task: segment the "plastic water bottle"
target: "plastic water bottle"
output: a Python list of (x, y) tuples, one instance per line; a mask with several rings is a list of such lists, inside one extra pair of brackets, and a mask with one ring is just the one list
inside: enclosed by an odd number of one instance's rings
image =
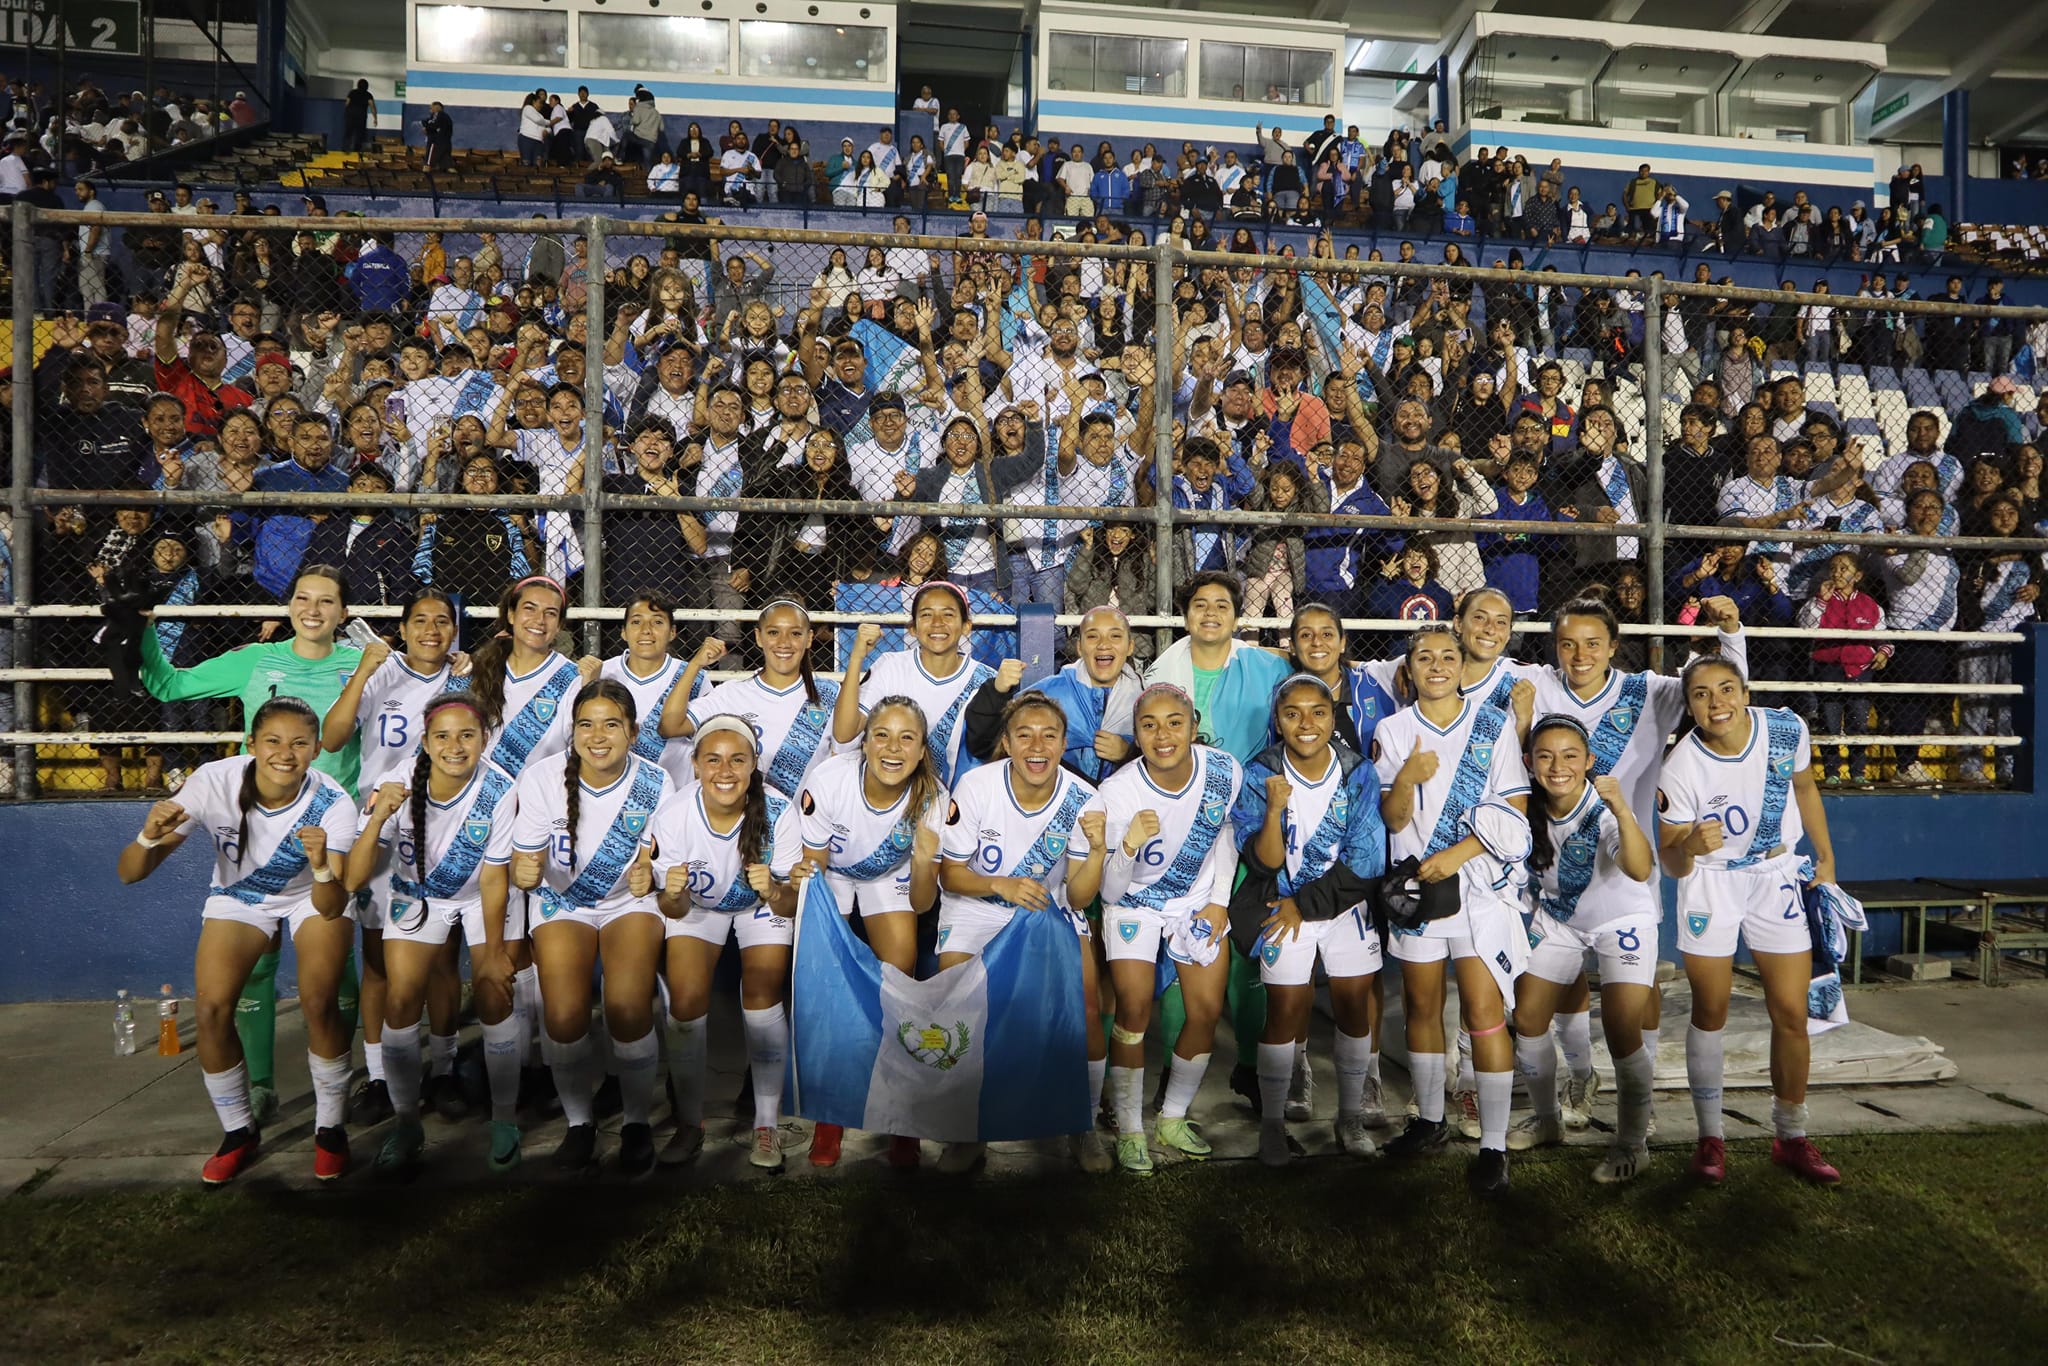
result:
[(171, 984), (164, 984), (161, 988), (159, 1042), (157, 1051), (160, 1056), (177, 1056), (181, 1051), (177, 1016), (178, 1002)]
[(118, 990), (114, 1022), (114, 1051), (116, 1056), (132, 1056), (137, 1050), (136, 1024), (133, 1007), (127, 990)]

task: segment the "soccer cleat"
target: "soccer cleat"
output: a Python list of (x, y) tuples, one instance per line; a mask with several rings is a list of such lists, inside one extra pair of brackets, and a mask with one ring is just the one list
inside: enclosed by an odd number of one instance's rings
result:
[(921, 1141), (915, 1137), (896, 1135), (891, 1137), (887, 1159), (890, 1166), (900, 1170), (915, 1170), (920, 1166), (922, 1158)]
[(1624, 1143), (1617, 1143), (1611, 1147), (1592, 1173), (1593, 1181), (1602, 1184), (1619, 1184), (1632, 1180), (1647, 1161), (1647, 1151)]
[[(1256, 1070), (1250, 1066), (1240, 1064), (1233, 1066), (1230, 1078), (1231, 1091), (1247, 1101), (1254, 1117), (1263, 1117), (1261, 1093), (1258, 1084)], [(1162, 1074), (1159, 1091), (1154, 1101), (1154, 1111), (1162, 1108), (1167, 1078), (1166, 1074)]]
[(1113, 1159), (1100, 1134), (1092, 1129), (1087, 1132), (1070, 1136), (1070, 1152), (1077, 1166), (1085, 1173), (1096, 1175), (1105, 1174), (1112, 1169)]
[(1457, 1127), (1460, 1134), (1467, 1139), (1478, 1139), (1482, 1131), (1478, 1109), (1476, 1088), (1460, 1088), (1454, 1093), (1453, 1100), (1457, 1115)]
[(451, 1071), (429, 1077), (423, 1087), (422, 1102), (444, 1120), (458, 1122), (468, 1117), (471, 1110), (455, 1072)]
[(1362, 1115), (1345, 1115), (1338, 1118), (1335, 1125), (1335, 1136), (1342, 1151), (1354, 1157), (1364, 1159), (1379, 1156), (1379, 1150), (1371, 1136)]
[(1261, 1163), (1269, 1167), (1284, 1168), (1292, 1163), (1293, 1155), (1290, 1149), (1284, 1122), (1279, 1120), (1265, 1120), (1261, 1125), (1258, 1157)]
[(260, 1146), (260, 1137), (257, 1129), (244, 1127), (226, 1134), (215, 1154), (202, 1167), (202, 1184), (210, 1188), (222, 1186), (231, 1180), (256, 1157)]
[(597, 1131), (594, 1123), (569, 1126), (552, 1157), (552, 1163), (558, 1171), (581, 1175), (593, 1174), (597, 1168)]
[(654, 1171), (657, 1161), (651, 1125), (643, 1122), (624, 1124), (619, 1131), (620, 1141), (617, 1162), (620, 1175), (629, 1181), (643, 1180)]
[(1725, 1143), (1720, 1137), (1703, 1137), (1698, 1140), (1690, 1165), (1690, 1171), (1697, 1178), (1709, 1184), (1718, 1185), (1722, 1183), (1726, 1174)]
[(753, 1131), (753, 1139), (749, 1155), (749, 1163), (757, 1169), (779, 1173), (785, 1167), (779, 1131), (775, 1126), (756, 1126)]
[(1598, 1074), (1590, 1070), (1583, 1075), (1570, 1074), (1565, 1078), (1560, 1089), (1560, 1105), (1564, 1127), (1575, 1132), (1590, 1127), (1592, 1104), (1600, 1089)]
[(373, 1173), (381, 1180), (408, 1180), (417, 1174), (424, 1145), (424, 1133), (418, 1119), (404, 1119), (397, 1123), (382, 1145), (373, 1164)]
[(1296, 1050), (1285, 1108), (1285, 1119), (1295, 1122), (1306, 1122), (1313, 1117), (1313, 1074), (1305, 1047)]
[(365, 1079), (350, 1099), (346, 1115), (347, 1123), (362, 1128), (372, 1127), (392, 1118), (395, 1112), (386, 1081), (379, 1079)]
[(1119, 1134), (1116, 1146), (1116, 1163), (1121, 1170), (1134, 1175), (1150, 1175), (1155, 1169), (1146, 1136), (1143, 1132), (1132, 1133)]
[(516, 1169), (522, 1162), (521, 1132), (516, 1123), (493, 1121), (490, 1126), (490, 1146), (488, 1166), (493, 1173), (504, 1174)]
[(1505, 1194), (1509, 1187), (1509, 1161), (1507, 1151), (1483, 1147), (1468, 1166), (1467, 1173), (1468, 1184), (1474, 1195), (1487, 1198), (1496, 1198)]
[(1358, 1116), (1360, 1122), (1369, 1127), (1386, 1127), (1388, 1120), (1379, 1078), (1368, 1075), (1366, 1080)]
[(986, 1145), (978, 1142), (953, 1142), (944, 1145), (936, 1168), (940, 1173), (953, 1176), (969, 1175), (980, 1170), (986, 1163)]
[(820, 1122), (814, 1126), (809, 1157), (810, 1164), (817, 1167), (835, 1167), (840, 1159), (844, 1131), (843, 1126)]
[(1770, 1158), (1773, 1163), (1786, 1169), (1801, 1179), (1817, 1185), (1832, 1186), (1841, 1183), (1841, 1173), (1822, 1157), (1810, 1139), (1802, 1137), (1792, 1139), (1773, 1139)]
[(345, 1129), (339, 1125), (316, 1129), (314, 1170), (316, 1179), (324, 1183), (337, 1180), (347, 1172), (350, 1164), (349, 1145)]
[(671, 1138), (658, 1155), (661, 1165), (678, 1166), (692, 1162), (699, 1156), (704, 1144), (704, 1129), (699, 1125), (679, 1122)]
[(1386, 1155), (1395, 1158), (1412, 1158), (1435, 1154), (1446, 1146), (1449, 1138), (1448, 1126), (1441, 1120), (1431, 1121), (1418, 1116), (1410, 1119), (1402, 1133), (1387, 1143), (1384, 1148)]
[(280, 1107), (277, 1093), (274, 1086), (252, 1083), (249, 1091), (251, 1115), (255, 1125), (260, 1128), (276, 1118)]
[(1161, 1143), (1194, 1160), (1204, 1160), (1214, 1151), (1190, 1119), (1182, 1117), (1162, 1117), (1156, 1125), (1156, 1136)]
[(1563, 1125), (1557, 1115), (1541, 1115), (1532, 1112), (1515, 1121), (1509, 1128), (1506, 1141), (1508, 1149), (1518, 1151), (1559, 1144), (1563, 1138)]

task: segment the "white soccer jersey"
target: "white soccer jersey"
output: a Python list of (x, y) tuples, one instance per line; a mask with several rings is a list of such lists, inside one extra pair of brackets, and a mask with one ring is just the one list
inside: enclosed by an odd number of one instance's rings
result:
[[(1286, 835), (1285, 870), (1290, 878), (1298, 877), (1303, 868), (1303, 857), (1314, 834), (1321, 826), (1333, 798), (1344, 787), (1344, 775), (1334, 753), (1330, 753), (1328, 766), (1322, 778), (1313, 782), (1301, 774), (1292, 761), (1292, 755), (1282, 752), (1283, 775), (1291, 787), (1285, 822)], [(1341, 858), (1344, 849), (1340, 840), (1335, 853)]]
[[(1145, 907), (1170, 918), (1199, 912), (1208, 905), (1226, 903), (1233, 888), (1238, 853), (1229, 817), (1243, 782), (1243, 768), (1227, 752), (1198, 744), (1193, 748), (1194, 770), (1180, 792), (1169, 792), (1157, 785), (1143, 759), (1117, 770), (1098, 791), (1107, 814), (1105, 838), (1110, 851), (1105, 864), (1103, 905)], [(1138, 812), (1149, 809), (1159, 818), (1160, 831), (1129, 860), (1122, 855), (1125, 838)]]
[[(425, 806), (425, 883), (418, 882), (417, 844), (421, 838), (413, 826), (413, 802), (409, 797), (384, 824), (378, 843), (389, 851), (378, 879), (389, 882), (393, 918), (402, 922), (408, 918), (400, 903), (427, 898), (436, 902), (472, 902), (480, 899), (479, 876), (483, 863), (507, 864), (513, 851), (513, 823), (499, 816), (512, 813), (514, 778), (486, 761), (480, 763), (467, 784), (445, 804), (428, 796)], [(368, 827), (366, 812), (360, 825)]]
[(566, 813), (565, 754), (555, 754), (529, 764), (516, 783), (514, 813), (500, 806), (498, 819), (511, 818), (515, 852), (542, 852), (542, 881), (534, 896), (532, 925), (568, 910), (613, 913), (633, 908), (637, 900), (627, 892), (625, 872), (641, 846), (651, 843), (650, 827), (656, 810), (673, 789), (667, 774), (658, 764), (630, 755), (624, 772), (601, 790), (582, 782), (572, 851)]
[(253, 801), (246, 812), (246, 839), (239, 796), (245, 772), (254, 759), (250, 756), (240, 755), (203, 764), (193, 772), (175, 798), (186, 814), (174, 833), (185, 838), (202, 829), (214, 846), (215, 866), (208, 899), (224, 897), (249, 908), (283, 913), (309, 896), (313, 881), (311, 868), (294, 835), (299, 829), (315, 824), (325, 830), (330, 853), (345, 854), (354, 843), (357, 827), (356, 807), (351, 797), (331, 776), (310, 769), (298, 792), (283, 806), (272, 811)]
[(1728, 758), (1710, 751), (1696, 730), (1674, 747), (1665, 762), (1658, 799), (1661, 822), (1674, 828), (1713, 818), (1721, 823), (1725, 840), (1719, 849), (1695, 859), (1696, 868), (1746, 867), (1765, 860), (1774, 848), (1795, 849), (1805, 832), (1792, 790), (1792, 778), (1809, 767), (1811, 743), (1806, 724), (1788, 709), (1747, 707), (1750, 735), (1741, 754)]
[[(1413, 814), (1407, 826), (1389, 830), (1390, 857), (1396, 861), (1409, 857), (1425, 858), (1470, 749), (1475, 788), (1464, 808), (1468, 811), (1482, 801), (1527, 794), (1529, 785), (1512, 717), (1468, 697), (1449, 726), (1440, 729), (1423, 717), (1417, 706), (1409, 706), (1381, 722), (1375, 733), (1373, 758), (1383, 790), (1390, 789), (1417, 743), (1437, 757), (1437, 773), (1415, 789)], [(1503, 722), (1482, 721), (1490, 714), (1506, 717)], [(1464, 837), (1461, 832), (1448, 840), (1444, 848)], [(1491, 740), (1484, 738), (1487, 729), (1493, 732)]]
[[(1058, 905), (1068, 906), (1065, 885), (1069, 859), (1085, 859), (1092, 848), (1077, 822), (1085, 811), (1106, 809), (1094, 787), (1062, 769), (1050, 799), (1035, 812), (1023, 809), (1009, 782), (1010, 761), (1003, 760), (968, 773), (954, 791), (942, 835), (942, 856), (986, 877), (1024, 877), (1047, 888)], [(1015, 909), (997, 897), (968, 897), (946, 891), (941, 908), (957, 905), (981, 909)]]
[(553, 426), (515, 431), (516, 444), (514, 448), (517, 458), (532, 465), (538, 476), (538, 493), (549, 496), (566, 494), (570, 476), (582, 466), (585, 460), (584, 442), (580, 440), (577, 447), (568, 449)]
[(486, 758), (517, 777), (535, 760), (561, 754), (569, 745), (575, 699), (582, 683), (576, 664), (558, 653), (551, 653), (544, 662), (525, 675), (514, 675), (508, 669), (503, 689), (504, 705), (500, 723), (487, 738)]
[(966, 729), (965, 712), (970, 698), (996, 671), (964, 654), (953, 672), (941, 678), (925, 669), (920, 651), (915, 646), (881, 654), (873, 659), (860, 683), (860, 701), (864, 715), (884, 696), (908, 695), (922, 707), (928, 727), (928, 746), (941, 782), (949, 786), (959, 777)]
[(1538, 906), (1551, 917), (1584, 932), (1625, 916), (1659, 913), (1659, 904), (1650, 884), (1630, 878), (1618, 864), (1621, 841), (1618, 819), (1588, 782), (1573, 809), (1563, 817), (1537, 817), (1548, 820), (1553, 859), (1535, 888)]
[(690, 703), (688, 716), (698, 728), (717, 715), (732, 714), (748, 722), (759, 741), (764, 783), (785, 796), (794, 798), (815, 766), (834, 751), (831, 721), (840, 686), (836, 680), (816, 679), (818, 698), (813, 702), (800, 679), (781, 691), (768, 686), (759, 673), (725, 682), (697, 695)]
[[(619, 682), (633, 694), (638, 720), (638, 735), (633, 747), (634, 754), (660, 763), (678, 788), (694, 781), (691, 759), (694, 747), (692, 739), (681, 737), (664, 739), (658, 732), (662, 708), (686, 666), (683, 660), (668, 655), (652, 676), (642, 678), (634, 673), (625, 654), (606, 659), (601, 667), (599, 676)], [(695, 684), (699, 693), (705, 687), (701, 671)]]
[[(865, 758), (857, 752), (829, 757), (818, 765), (798, 796), (800, 832), (804, 847), (828, 850), (826, 875), (842, 911), (851, 911), (858, 886), (892, 878), (909, 864), (914, 842), (914, 828), (905, 818), (909, 792), (907, 787), (890, 807), (878, 809), (867, 803), (864, 786)], [(942, 786), (922, 820), (925, 826), (940, 833), (950, 799)]]
[[(746, 865), (763, 861), (761, 850), (741, 850), (738, 825), (723, 835), (712, 829), (705, 808), (701, 784), (694, 781), (677, 789), (658, 810), (654, 821), (656, 852), (653, 864), (656, 890), (664, 886), (672, 868), (685, 868), (692, 908), (729, 913), (752, 910), (760, 901), (745, 875)], [(766, 861), (777, 879), (785, 880), (803, 852), (796, 805), (771, 790), (767, 795), (770, 836)]]
[(1486, 675), (1474, 683), (1460, 685), (1459, 692), (1461, 697), (1475, 699), (1482, 704), (1512, 711), (1511, 695), (1515, 683), (1526, 679), (1533, 682), (1544, 670), (1539, 666), (1512, 659), (1504, 655), (1496, 658)]
[[(1130, 505), (1133, 485), (1121, 450), (1100, 467), (1084, 457), (1076, 460), (1074, 470), (1061, 474), (1054, 458), (1049, 454), (1045, 470), (1007, 492), (1004, 501), (1020, 506), (1122, 507)], [(1080, 535), (1094, 524), (1082, 521), (1019, 517), (1004, 520), (1004, 537), (1009, 544), (1022, 547), (1035, 569), (1044, 570), (1067, 564), (1081, 551)]]
[[(366, 803), (384, 781), (410, 782), (414, 763), (424, 733), (423, 710), (426, 703), (450, 687), (451, 671), (446, 664), (430, 675), (414, 671), (402, 655), (394, 652), (365, 683), (357, 710), (357, 726), (362, 740), (358, 793)], [(466, 689), (467, 679), (454, 684)]]

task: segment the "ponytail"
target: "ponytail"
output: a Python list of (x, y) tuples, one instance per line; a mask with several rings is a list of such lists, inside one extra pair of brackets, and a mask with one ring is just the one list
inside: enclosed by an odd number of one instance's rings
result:
[[(271, 697), (259, 706), (249, 720), (249, 733), (252, 738), (262, 724), (274, 715), (286, 713), (298, 716), (310, 726), (317, 740), (321, 727), (321, 717), (302, 699), (294, 695), (282, 694)], [(258, 796), (254, 758), (244, 768), (237, 794), (237, 802), (239, 815), (235, 862), (239, 868), (245, 856), (248, 837), (248, 815)]]
[(768, 818), (764, 782), (757, 757), (756, 765), (750, 775), (744, 797), (743, 810), (738, 832), (738, 845), (741, 852), (744, 878), (744, 864), (753, 861), (768, 862), (771, 855), (772, 830)]
[(238, 790), (237, 801), (239, 816), (235, 862), (238, 868), (243, 860), (248, 837), (248, 812), (257, 799), (255, 764), (253, 757), (245, 767)]
[(577, 860), (576, 841), (580, 802), (580, 757), (572, 744), (566, 752), (564, 777), (566, 792), (565, 809), (569, 872), (574, 875)]

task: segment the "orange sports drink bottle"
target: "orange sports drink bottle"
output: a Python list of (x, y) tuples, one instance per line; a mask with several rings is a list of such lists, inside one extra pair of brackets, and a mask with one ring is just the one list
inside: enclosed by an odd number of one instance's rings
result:
[(157, 1051), (160, 1056), (177, 1056), (181, 1051), (177, 1015), (178, 1003), (170, 984), (164, 984), (161, 989), (159, 1041)]

